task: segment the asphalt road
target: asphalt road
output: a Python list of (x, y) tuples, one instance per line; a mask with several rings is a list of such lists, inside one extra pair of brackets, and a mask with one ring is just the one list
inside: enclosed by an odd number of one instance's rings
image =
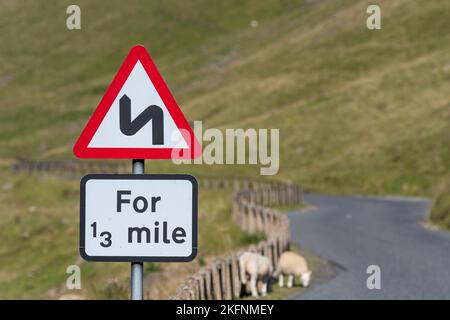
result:
[[(423, 199), (362, 197), (356, 196), (333, 196), (314, 194), (308, 194), (305, 198), (307, 203), (316, 207), (297, 212), (290, 213), (292, 242), (322, 257), (333, 270), (334, 274), (325, 279), (320, 274), (324, 272), (318, 269), (317, 278), (313, 275), (311, 288), (289, 297), (293, 299), (450, 299), (450, 233), (435, 231), (421, 225), (431, 203)], [(368, 265), (379, 265), (381, 272), (381, 289), (367, 289), (366, 281), (369, 276), (366, 272)]]

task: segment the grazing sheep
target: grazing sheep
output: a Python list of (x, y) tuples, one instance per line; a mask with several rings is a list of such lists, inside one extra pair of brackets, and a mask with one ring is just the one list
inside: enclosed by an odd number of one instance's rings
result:
[(246, 252), (239, 256), (239, 262), (241, 282), (245, 285), (247, 282), (247, 275), (250, 279), (250, 284), (252, 296), (257, 297), (258, 295), (257, 288), (257, 284), (258, 280), (262, 281), (262, 286), (261, 293), (264, 297), (267, 293), (267, 289), (268, 283), (273, 272), (273, 268), (271, 262), (268, 258), (258, 254), (250, 252)]
[(311, 276), (311, 271), (309, 271), (307, 263), (305, 259), (301, 256), (291, 251), (288, 251), (283, 253), (280, 257), (276, 271), (274, 276), (278, 275), (279, 279), (279, 286), (283, 288), (284, 282), (284, 275), (288, 276), (288, 280), (287, 285), (290, 289), (294, 285), (295, 277), (300, 278), (301, 282), (304, 287), (307, 287), (309, 284)]

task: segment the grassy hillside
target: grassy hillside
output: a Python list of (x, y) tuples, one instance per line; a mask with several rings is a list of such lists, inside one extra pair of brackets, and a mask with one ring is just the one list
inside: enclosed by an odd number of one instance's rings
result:
[[(146, 46), (189, 120), (204, 120), (204, 127), (233, 128), (279, 128), (281, 139), (281, 168), (278, 177), (293, 179), (312, 190), (335, 193), (398, 194), (431, 196), (441, 179), (450, 173), (450, 97), (448, 93), (450, 82), (450, 3), (446, 0), (378, 0), (382, 10), (382, 30), (371, 31), (366, 28), (366, 8), (372, 1), (359, 0), (267, 0), (229, 1), (183, 0), (147, 1), (142, 0), (76, 1), (81, 8), (82, 30), (70, 31), (65, 28), (66, 10), (71, 1), (0, 0), (0, 23), (2, 44), (0, 50), (0, 166), (1, 174), (0, 219), (0, 297), (48, 297), (65, 279), (65, 266), (77, 260), (78, 187), (76, 182), (28, 179), (11, 175), (6, 168), (18, 156), (34, 159), (72, 159), (72, 146), (132, 45), (140, 43)], [(259, 175), (259, 166), (177, 166), (167, 161), (148, 161), (148, 172), (178, 172)], [(86, 294), (103, 296), (106, 279), (115, 276), (125, 280), (128, 273), (128, 265), (108, 263), (108, 273), (104, 272), (100, 264), (85, 264), (83, 271), (92, 279), (98, 278), (100, 289), (92, 289)], [(216, 212), (216, 219), (227, 219), (225, 204), (214, 200), (229, 201), (222, 195), (203, 192), (201, 205), (207, 213)], [(222, 247), (213, 227), (202, 221), (209, 239), (215, 239), (205, 256), (243, 243), (239, 239)], [(220, 234), (229, 236), (239, 232), (224, 229)], [(234, 228), (229, 219), (224, 228)]]
[[(70, 158), (72, 145), (131, 46), (136, 43), (144, 44), (149, 50), (189, 120), (203, 120), (206, 127), (233, 128), (281, 128), (281, 176), (294, 178), (310, 188), (330, 192), (426, 194), (439, 178), (449, 171), (450, 155), (448, 144), (450, 110), (448, 92), (450, 75), (449, 54), (450, 33), (449, 4), (446, 0), (416, 1), (407, 0), (379, 1), (382, 11), (382, 30), (372, 32), (365, 27), (367, 1), (342, 0), (326, 1), (289, 1), (267, 0), (211, 2), (203, 0), (186, 1), (129, 1), (125, 7), (121, 1), (79, 1), (82, 13), (82, 31), (68, 31), (65, 27), (67, 1), (3, 1), (0, 16), (2, 31), (0, 105), (2, 109), (1, 117), (0, 156), (10, 158), (19, 155), (35, 158)], [(254, 166), (218, 166), (207, 170), (258, 174), (259, 170)], [(156, 161), (155, 170), (202, 171), (206, 168), (183, 168)], [(251, 20), (258, 21), (258, 27), (251, 27)]]

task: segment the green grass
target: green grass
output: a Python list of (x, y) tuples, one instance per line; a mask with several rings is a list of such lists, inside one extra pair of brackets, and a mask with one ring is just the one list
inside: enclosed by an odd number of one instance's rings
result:
[(432, 209), (430, 213), (430, 218), (432, 222), (445, 229), (450, 231), (450, 178), (447, 178), (439, 187), (434, 198), (433, 205)]
[(251, 234), (243, 233), (240, 238), (240, 243), (247, 244), (249, 245), (252, 244), (258, 243), (266, 239), (266, 236), (262, 233)]
[[(441, 180), (450, 173), (450, 98), (448, 91), (450, 76), (448, 53), (450, 46), (450, 3), (446, 0), (378, 0), (382, 10), (382, 30), (370, 32), (365, 26), (367, 0), (338, 0), (330, 1), (278, 0), (218, 1), (194, 0), (146, 1), (142, 0), (78, 1), (82, 16), (82, 30), (70, 31), (65, 28), (66, 10), (71, 1), (0, 0), (0, 26), (2, 30), (2, 46), (0, 52), (0, 156), (1, 173), (0, 218), (0, 298), (54, 297), (54, 292), (65, 280), (65, 267), (77, 259), (78, 187), (76, 182), (37, 179), (11, 175), (6, 167), (15, 157), (20, 156), (36, 160), (73, 158), (72, 146), (132, 45), (140, 43), (146, 46), (189, 121), (202, 119), (204, 128), (280, 128), (280, 178), (295, 180), (309, 190), (332, 193), (361, 194), (392, 194), (432, 196)], [(204, 220), (200, 220), (201, 244), (198, 261), (206, 261), (208, 255), (219, 254), (247, 241), (227, 215), (229, 196), (201, 189)], [(109, 282), (114, 277), (126, 280), (129, 270), (124, 264), (83, 264), (82, 271), (91, 281), (85, 294), (91, 297), (122, 297), (122, 290)], [(148, 172), (187, 172), (195, 174), (259, 175), (259, 166), (175, 165), (168, 161), (148, 161)], [(448, 221), (448, 201), (441, 195), (431, 217), (440, 221)], [(258, 20), (258, 28), (250, 27), (251, 20)]]

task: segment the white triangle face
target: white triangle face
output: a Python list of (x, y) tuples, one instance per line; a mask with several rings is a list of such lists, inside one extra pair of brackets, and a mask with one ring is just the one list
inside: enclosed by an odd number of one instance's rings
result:
[[(139, 60), (138, 60), (132, 71), (115, 99), (89, 144), (87, 148), (178, 148), (183, 149), (188, 148), (188, 146), (155, 88)], [(152, 120), (146, 124), (133, 135), (127, 136), (120, 131), (119, 101), (125, 94), (131, 99), (131, 120), (133, 120), (143, 112), (148, 107), (152, 105), (158, 106), (163, 110), (164, 132), (164, 144), (153, 144), (152, 137)]]

